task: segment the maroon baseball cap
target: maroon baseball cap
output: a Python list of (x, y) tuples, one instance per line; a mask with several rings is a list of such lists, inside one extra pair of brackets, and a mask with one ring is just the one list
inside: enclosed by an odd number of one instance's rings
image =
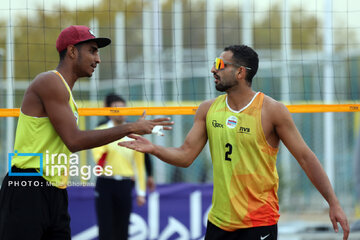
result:
[(74, 45), (85, 42), (89, 41), (93, 41), (97, 43), (99, 49), (100, 48), (105, 47), (111, 43), (111, 40), (108, 38), (96, 38), (94, 34), (92, 32), (89, 27), (80, 25), (73, 25), (64, 29), (57, 38), (56, 45), (57, 50), (59, 53), (65, 49), (70, 45)]

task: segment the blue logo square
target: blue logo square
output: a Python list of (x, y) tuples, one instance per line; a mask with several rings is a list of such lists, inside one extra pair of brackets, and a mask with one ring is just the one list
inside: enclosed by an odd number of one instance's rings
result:
[[(43, 176), (43, 153), (17, 153), (17, 151), (14, 151), (14, 153), (9, 153), (8, 156), (8, 175), (11, 176)], [(32, 156), (39, 157), (40, 159), (40, 164), (39, 169), (40, 167), (40, 172), (18, 172), (12, 172), (11, 167), (11, 165), (12, 157), (16, 155), (19, 156)]]

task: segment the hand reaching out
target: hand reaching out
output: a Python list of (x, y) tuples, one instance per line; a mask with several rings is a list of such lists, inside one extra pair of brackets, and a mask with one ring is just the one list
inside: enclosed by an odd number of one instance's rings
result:
[(140, 152), (146, 153), (150, 153), (153, 151), (154, 147), (154, 146), (150, 141), (145, 138), (134, 134), (131, 134), (127, 136), (135, 140), (131, 141), (123, 141), (118, 143), (119, 146), (127, 147), (127, 148)]
[(151, 134), (152, 133), (155, 126), (161, 126), (162, 128), (162, 130), (170, 130), (173, 128), (170, 126), (174, 124), (174, 122), (170, 122), (170, 118), (159, 118), (151, 120), (145, 120), (146, 115), (146, 111), (144, 111), (141, 117), (134, 123), (133, 124), (134, 128), (133, 133), (141, 135), (147, 134)]

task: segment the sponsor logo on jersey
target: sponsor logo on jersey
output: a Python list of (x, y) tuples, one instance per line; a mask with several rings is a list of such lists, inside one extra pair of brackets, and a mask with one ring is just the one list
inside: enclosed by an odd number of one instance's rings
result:
[(240, 126), (238, 132), (239, 133), (251, 134), (250, 133), (250, 128)]
[(238, 120), (237, 117), (233, 116), (229, 116), (231, 117), (227, 118), (226, 122), (226, 126), (231, 129), (235, 128), (237, 124)]
[(215, 128), (222, 128), (225, 126), (222, 124), (217, 122), (217, 120), (213, 120), (212, 122), (212, 126)]

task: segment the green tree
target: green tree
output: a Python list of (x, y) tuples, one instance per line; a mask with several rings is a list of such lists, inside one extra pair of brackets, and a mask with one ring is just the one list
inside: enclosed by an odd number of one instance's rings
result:
[[(90, 25), (93, 18), (99, 22), (101, 36), (107, 36), (115, 40), (116, 25), (115, 20), (117, 12), (123, 12), (125, 16), (125, 25), (127, 60), (131, 61), (142, 56), (143, 49), (142, 18), (144, 6), (151, 10), (152, 1), (132, 0), (103, 0), (96, 5), (75, 10), (69, 9), (64, 6), (58, 6), (57, 10), (45, 11), (39, 6), (35, 8), (33, 15), (19, 15), (16, 20), (15, 31), (15, 80), (26, 80), (31, 81), (38, 73), (55, 68), (58, 62), (58, 54), (55, 48), (55, 40), (62, 29), (72, 24)], [(292, 49), (320, 50), (323, 42), (321, 23), (314, 14), (306, 12), (300, 8), (292, 9), (291, 19)], [(206, 1), (183, 0), (183, 32), (184, 47), (189, 49), (204, 48), (206, 41)], [(241, 5), (231, 5), (224, 2), (218, 2), (215, 7), (216, 11), (216, 33), (217, 45), (219, 49), (230, 44), (240, 44), (242, 37), (242, 26)], [(282, 26), (281, 19), (281, 8), (277, 5), (272, 5), (264, 17), (254, 19), (253, 30), (254, 48), (259, 49), (281, 49), (281, 30)], [(168, 0), (162, 4), (162, 28), (164, 48), (172, 48), (173, 40), (173, 0)], [(102, 79), (107, 78), (113, 78), (116, 65), (114, 53), (115, 41), (112, 45), (101, 50), (102, 64), (100, 75)], [(335, 35), (336, 42), (347, 41), (355, 42), (355, 34), (346, 28), (346, 39), (340, 39), (344, 34)], [(4, 33), (0, 38), (0, 47), (5, 48), (6, 37)], [(0, 22), (0, 28), (6, 33), (6, 22)], [(345, 48), (347, 44), (339, 45), (335, 49)]]

